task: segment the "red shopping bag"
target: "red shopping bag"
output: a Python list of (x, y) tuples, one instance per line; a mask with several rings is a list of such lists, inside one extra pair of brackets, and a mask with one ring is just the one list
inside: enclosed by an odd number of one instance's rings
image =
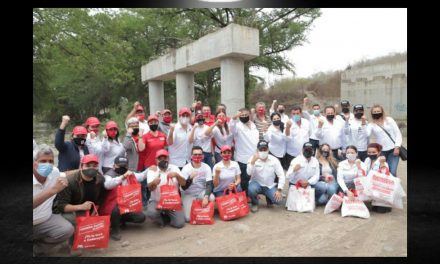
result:
[(197, 199), (194, 199), (192, 203), (190, 217), (190, 224), (197, 225), (209, 225), (214, 224), (214, 203), (209, 201), (207, 206), (203, 208), (202, 205), (202, 201)]
[(76, 228), (74, 236), (73, 250), (81, 249), (104, 248), (108, 248), (110, 225), (110, 215), (103, 216), (99, 216), (95, 205), (93, 204), (94, 211), (96, 215), (91, 217), (88, 209), (85, 216), (76, 216)]
[(219, 212), (220, 219), (226, 221), (242, 217), (242, 206), (239, 201), (239, 199), (237, 195), (231, 192), (229, 192), (229, 194), (225, 194), (228, 190), (228, 189), (227, 187), (224, 191), (224, 195), (216, 198), (217, 207)]
[(134, 175), (130, 175), (127, 179), (129, 184), (124, 186), (119, 185), (117, 188), (117, 202), (119, 209), (121, 215), (132, 212), (142, 212), (142, 206), (141, 185), (137, 181)]
[(160, 186), (160, 199), (158, 203), (157, 204), (156, 209), (165, 210), (175, 210), (179, 211), (182, 210), (181, 199), (178, 190), (171, 179), (172, 178), (168, 178), (167, 184)]
[(239, 192), (237, 192), (237, 190), (235, 186), (234, 187), (234, 192), (236, 195), (238, 199), (240, 207), (240, 216), (242, 217), (248, 214), (250, 210), (248, 205), (246, 193), (245, 191)]

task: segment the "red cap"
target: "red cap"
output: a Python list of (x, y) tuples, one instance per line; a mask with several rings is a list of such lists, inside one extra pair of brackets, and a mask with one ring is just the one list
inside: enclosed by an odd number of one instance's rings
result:
[(96, 125), (100, 125), (100, 122), (98, 118), (94, 117), (89, 117), (86, 121), (86, 125), (91, 126)]
[(106, 125), (105, 129), (117, 128), (118, 129), (117, 123), (113, 121), (110, 121), (106, 123)]
[(156, 154), (156, 158), (160, 157), (161, 156), (167, 156), (167, 157), (169, 156), (168, 151), (164, 149), (161, 149), (157, 151)]
[(225, 145), (221, 147), (221, 152), (222, 152), (227, 150), (232, 151), (231, 147), (229, 145)]
[(147, 120), (147, 122), (149, 122), (153, 120), (159, 121), (157, 116), (155, 115), (150, 115)]
[(83, 157), (81, 161), (81, 164), (86, 164), (92, 162), (94, 162), (99, 163), (98, 158), (96, 155), (92, 154), (90, 154), (83, 156)]
[(179, 116), (181, 116), (185, 113), (189, 113), (187, 114), (191, 115), (191, 111), (188, 109), (190, 108), (184, 107), (180, 109), (179, 112)]
[(72, 130), (73, 135), (87, 135), (87, 129), (82, 126), (78, 126), (74, 127), (73, 132)]
[(142, 105), (139, 105), (136, 107), (136, 111), (140, 111), (138, 110), (144, 111), (144, 109)]

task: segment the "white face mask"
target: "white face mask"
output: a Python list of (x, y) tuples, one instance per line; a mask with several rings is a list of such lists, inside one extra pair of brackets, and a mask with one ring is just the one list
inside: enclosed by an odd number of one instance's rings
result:
[(347, 159), (350, 161), (355, 161), (357, 157), (357, 154), (353, 154), (349, 153), (351, 154), (346, 154)]
[(315, 116), (319, 116), (320, 114), (320, 110), (314, 110), (313, 113)]
[(179, 120), (182, 125), (187, 125), (189, 122), (189, 118), (187, 117), (179, 117)]
[(260, 159), (266, 159), (268, 156), (268, 151), (260, 151), (258, 152)]

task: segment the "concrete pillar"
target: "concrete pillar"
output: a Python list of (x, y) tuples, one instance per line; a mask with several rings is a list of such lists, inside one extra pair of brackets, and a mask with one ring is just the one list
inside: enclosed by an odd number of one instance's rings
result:
[(149, 99), (150, 113), (148, 114), (152, 114), (158, 111), (162, 111), (164, 108), (164, 86), (163, 81), (148, 81), (149, 87)]
[(191, 106), (194, 101), (194, 73), (192, 72), (180, 72), (176, 73), (176, 94), (177, 108), (177, 112), (180, 108), (185, 107), (191, 107)]
[(245, 106), (245, 96), (244, 73), (244, 63), (243, 59), (230, 57), (228, 58), (223, 58), (221, 61), (221, 103), (224, 103), (227, 107), (227, 116), (231, 116), (237, 113), (237, 111)]

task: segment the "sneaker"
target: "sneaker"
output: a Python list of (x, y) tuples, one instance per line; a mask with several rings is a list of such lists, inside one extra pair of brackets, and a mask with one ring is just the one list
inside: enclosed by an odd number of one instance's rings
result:
[(386, 213), (391, 212), (391, 208), (387, 207), (377, 206), (376, 208), (376, 212), (381, 213)]
[(69, 253), (69, 256), (72, 257), (78, 257), (82, 255), (83, 251), (82, 249), (78, 249), (74, 251), (74, 250), (71, 249)]
[(113, 240), (117, 241), (121, 240), (121, 236), (119, 232), (119, 230), (115, 229), (113, 231), (113, 228), (110, 232), (110, 236)]
[(251, 209), (252, 213), (256, 213), (258, 210), (258, 205), (252, 205)]

